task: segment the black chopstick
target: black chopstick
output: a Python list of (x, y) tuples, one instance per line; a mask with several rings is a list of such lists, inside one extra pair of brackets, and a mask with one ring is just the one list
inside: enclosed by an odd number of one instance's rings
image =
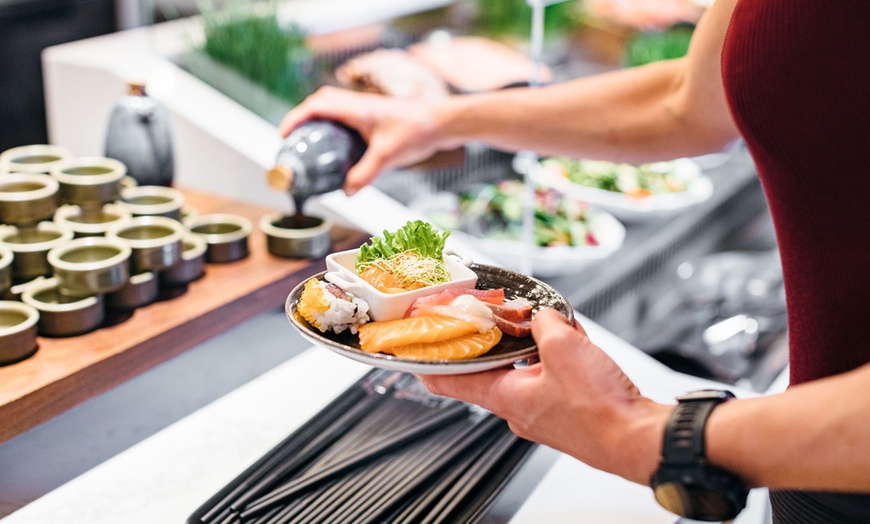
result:
[(392, 516), (389, 520), (394, 524), (409, 524), (414, 523), (433, 506), (437, 503), (458, 479), (477, 461), (484, 451), (481, 447), (478, 453), (470, 453), (453, 463), (446, 473), (433, 481), (433, 485), (419, 497), (411, 501), (403, 508)]
[[(294, 523), (342, 521), (339, 515), (345, 507), (366, 496), (373, 489), (384, 487), (384, 477), (396, 476), (394, 469), (404, 467), (412, 456), (428, 452), (436, 446), (432, 445), (443, 437), (443, 433), (460, 425), (460, 421), (454, 420), (442, 427), (442, 431), (431, 433), (410, 445), (396, 449), (394, 453), (386, 454), (376, 459), (365, 468), (349, 472), (348, 476), (321, 490), (317, 498), (308, 498), (304, 503), (313, 506), (305, 509), (298, 508), (294, 513), (283, 514), (282, 518), (271, 521), (264, 524), (285, 524)], [(410, 404), (403, 402), (404, 412), (409, 409), (418, 410), (420, 406), (418, 403)], [(322, 493), (328, 495), (326, 499), (319, 498)], [(323, 516), (324, 511), (332, 512)], [(381, 428), (380, 435), (385, 434)]]
[(330, 517), (324, 522), (354, 522), (354, 517), (365, 511), (393, 489), (397, 485), (403, 482), (409, 471), (417, 471), (442, 454), (446, 448), (457, 443), (469, 431), (465, 420), (455, 421), (449, 426), (442, 427), (439, 431), (417, 442), (398, 453), (389, 456), (389, 466), (368, 482), (364, 483), (360, 488), (342, 498)]
[(355, 471), (328, 489), (323, 490), (320, 497), (310, 503), (306, 509), (290, 520), (277, 521), (273, 524), (300, 524), (312, 522), (321, 522), (328, 519), (331, 514), (339, 510), (342, 506), (342, 501), (346, 500), (348, 495), (355, 493), (366, 486), (376, 484), (379, 477), (383, 475), (384, 470), (389, 467), (389, 459), (382, 457), (361, 470)]
[[(350, 431), (324, 455), (324, 459), (319, 461), (306, 471), (306, 474), (315, 472), (346, 457), (375, 439), (384, 435), (384, 428), (390, 428), (398, 421), (402, 425), (407, 425), (420, 417), (420, 412), (423, 407), (419, 404), (410, 404), (392, 399), (391, 403), (383, 404), (381, 408), (364, 422)], [(282, 512), (281, 518), (267, 524), (278, 522), (307, 522), (327, 509), (335, 507), (334, 500), (356, 491), (361, 478), (366, 479), (374, 477), (383, 465), (380, 458), (361, 471), (351, 473), (347, 476), (320, 489), (312, 491), (298, 499), (304, 507), (298, 507), (292, 513)]]
[(462, 476), (450, 488), (430, 511), (428, 515), (421, 520), (419, 524), (430, 524), (442, 522), (450, 522), (456, 509), (466, 498), (470, 490), (475, 489), (483, 477), (488, 474), (495, 464), (509, 452), (513, 444), (519, 439), (509, 431), (505, 425), (505, 432), (497, 436), (489, 447)]
[(283, 511), (286, 511), (288, 507), (276, 507), (269, 511), (264, 513), (250, 521), (246, 521), (245, 524), (267, 524), (278, 514)]
[(510, 449), (486, 475), (479, 481), (475, 487), (473, 496), (467, 497), (462, 506), (451, 517), (454, 522), (475, 522), (499, 494), (514, 472), (519, 468), (534, 446), (531, 442), (518, 438), (510, 447)]
[(395, 399), (391, 397), (386, 397), (383, 403), (379, 405), (377, 410), (373, 412), (358, 424), (350, 428), (329, 448), (324, 451), (304, 474), (313, 473), (343, 459), (361, 449), (376, 439), (383, 437), (384, 429), (395, 423), (400, 414), (400, 407)]
[(301, 426), (240, 475), (243, 480), (225, 493), (219, 493), (213, 497), (214, 501), (205, 503), (211, 507), (199, 520), (205, 524), (225, 518), (230, 512), (230, 506), (237, 502), (238, 498), (256, 487), (264, 477), (285, 461), (288, 455), (299, 453), (300, 448), (308, 445), (361, 400), (367, 397), (371, 398), (372, 392), (378, 391), (378, 398), (388, 397), (387, 393), (393, 391), (402, 378), (401, 374), (375, 368), (367, 373)]
[(261, 476), (255, 483), (248, 483), (245, 490), (236, 497), (229, 507), (234, 510), (238, 511), (251, 501), (261, 496), (282, 480), (297, 471), (315, 458), (323, 451), (344, 435), (351, 428), (383, 402), (389, 396), (380, 394), (368, 394), (348, 409), (338, 418), (289, 460)]
[(252, 488), (262, 477), (284, 461), (288, 455), (294, 452), (315, 438), (337, 417), (343, 413), (351, 406), (368, 394), (360, 388), (354, 388), (337, 398), (321, 411), (318, 416), (312, 418), (276, 446), (266, 455), (242, 474), (243, 480), (226, 494), (222, 495), (199, 520), (205, 524), (222, 519), (228, 514), (230, 505), (237, 500), (239, 496)]
[(440, 456), (426, 464), (421, 468), (406, 475), (402, 483), (392, 490), (373, 507), (359, 515), (355, 515), (351, 521), (358, 524), (365, 522), (375, 522), (383, 516), (393, 510), (402, 500), (443, 470), (462, 455), (473, 450), (483, 442), (490, 440), (493, 436), (492, 431), (503, 421), (489, 414), (468, 432), (467, 436), (463, 438), (461, 443), (453, 446)]
[(323, 482), (366, 463), (390, 450), (409, 443), (423, 436), (452, 419), (467, 415), (468, 411), (466, 406), (461, 404), (455, 404), (422, 421), (413, 427), (397, 432), (318, 472), (309, 476), (300, 478), (281, 489), (259, 498), (250, 503), (240, 514), (243, 520), (261, 513), (274, 505), (279, 504)]
[(263, 520), (261, 524), (277, 524), (283, 522), (288, 522), (297, 519), (299, 515), (305, 514), (322, 494), (320, 490), (314, 490), (305, 494), (284, 505), (280, 505), (276, 506), (266, 514), (273, 514), (272, 518)]

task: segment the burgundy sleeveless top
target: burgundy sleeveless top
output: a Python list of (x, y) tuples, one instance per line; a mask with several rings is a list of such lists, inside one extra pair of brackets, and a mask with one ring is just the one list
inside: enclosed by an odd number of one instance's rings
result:
[[(870, 0), (740, 0), (731, 19), (722, 55), (723, 82), (732, 114), (754, 159), (773, 216), (783, 267), (788, 307), (791, 384), (796, 384), (850, 370), (870, 361), (870, 127)], [(778, 522), (870, 522), (870, 496), (774, 492), (771, 496)]]

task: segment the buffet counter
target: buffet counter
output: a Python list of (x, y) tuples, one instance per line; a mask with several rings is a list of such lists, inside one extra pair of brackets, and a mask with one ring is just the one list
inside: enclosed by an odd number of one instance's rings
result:
[[(308, 347), (292, 330), (280, 311), (265, 311), (277, 305), (273, 300), (252, 299), (250, 314), (258, 313), (242, 326), (245, 336), (221, 332), (211, 324), (192, 341), (200, 345), (169, 361), (179, 350), (162, 355), (163, 364), (136, 380), (135, 395), (156, 395), (161, 410), (185, 394), (225, 381), (220, 398), (182, 413), (178, 420), (165, 424), (155, 422), (162, 414), (134, 411), (142, 403), (111, 390), (101, 395), (90, 416), (97, 419), (126, 416), (129, 425), (157, 426), (157, 432), (143, 431), (145, 440), (116, 444), (111, 422), (104, 422), (105, 432), (83, 442), (80, 413), (67, 413), (0, 446), (0, 513), (14, 511), (0, 521), (4, 524), (62, 522), (66, 524), (137, 523), (183, 523), (199, 506), (368, 371), (368, 367), (316, 347)], [(148, 79), (149, 93), (172, 111), (178, 157), (176, 181), (182, 186), (271, 207), (285, 207), (287, 196), (268, 191), (262, 173), (273, 162), (280, 140), (273, 125), (236, 105), (174, 64), (169, 57), (190, 47), (190, 24), (180, 21), (49, 48), (44, 55), (49, 130), (52, 142), (64, 144), (79, 155), (101, 154), (107, 112), (130, 78)], [(673, 523), (678, 519), (657, 506), (649, 489), (592, 469), (549, 448), (538, 447), (484, 518), (484, 522), (558, 523), (583, 520), (602, 524)], [(665, 402), (690, 389), (724, 385), (674, 372), (584, 316), (583, 323), (593, 340), (611, 354), (646, 395)], [(319, 199), (320, 210), (343, 225), (372, 233), (397, 227), (416, 214), (375, 188), (369, 187), (350, 199), (336, 192)], [(35, 496), (4, 502), (4, 489), (17, 483), (16, 474), (33, 479), (54, 466), (51, 459), (65, 460), (64, 446), (70, 442), (84, 449), (112, 448), (91, 464), (72, 469), (74, 474)], [(579, 311), (599, 313), (593, 305), (610, 308), (604, 289), (584, 287), (582, 296), (565, 285), (560, 287)], [(274, 354), (284, 353), (233, 385), (221, 377), (250, 365), (254, 355), (269, 343)], [(767, 523), (765, 492), (757, 489), (736, 524)], [(720, 198), (733, 197), (750, 184), (751, 166), (738, 162), (732, 192), (720, 193)], [(219, 353), (199, 360), (182, 360), (206, 346)], [(49, 416), (6, 430), (8, 439)], [(318, 11), (343, 14), (342, 19), (354, 18), (351, 11), (323, 9), (318, 3)], [(289, 293), (289, 281), (269, 288)], [(490, 262), (467, 247), (477, 262)], [(671, 227), (689, 229), (688, 219)], [(299, 3), (314, 10), (315, 1)], [(395, 2), (371, 1), (384, 7)], [(309, 273), (313, 267), (306, 267), (297, 276)]]
[[(257, 227), (248, 238), (249, 255), (239, 261), (221, 264), (208, 264), (205, 275), (184, 288), (169, 290), (157, 302), (130, 312), (121, 312), (105, 322), (103, 327), (81, 335), (66, 337), (38, 337), (38, 351), (31, 357), (13, 365), (0, 367), (0, 443), (5, 441), (173, 357), (245, 320), (282, 303), (287, 289), (324, 268), (323, 260), (277, 258), (268, 252), (265, 235)], [(255, 223), (272, 209), (187, 189), (186, 202), (201, 213), (227, 213), (241, 216)], [(366, 237), (358, 231), (336, 228), (332, 235), (335, 250), (354, 248)]]
[[(183, 523), (202, 503), (368, 371), (369, 367), (339, 356), (321, 347), (303, 348), (296, 356), (88, 471), (1, 520), (5, 524), (33, 524), (58, 521), (66, 524), (137, 523)], [(549, 448), (539, 447), (504, 490), (482, 522), (554, 523), (580, 520), (599, 523), (673, 523), (677, 519), (657, 506), (649, 489), (592, 469)], [(674, 372), (656, 362), (591, 321), (580, 318), (593, 340), (608, 352), (638, 384), (642, 392), (660, 401), (669, 401), (679, 392), (717, 384)], [(753, 492), (748, 509), (737, 519), (736, 524), (760, 524), (766, 521), (766, 501), (764, 491)], [(279, 311), (253, 318), (250, 329), (273, 326)]]

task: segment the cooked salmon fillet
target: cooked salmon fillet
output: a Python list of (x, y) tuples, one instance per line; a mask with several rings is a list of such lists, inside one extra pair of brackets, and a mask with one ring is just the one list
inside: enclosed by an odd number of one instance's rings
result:
[(415, 343), (385, 349), (381, 352), (412, 360), (427, 360), (431, 361), (450, 360), (463, 360), (477, 357), (484, 354), (494, 347), (501, 340), (502, 334), (498, 328), (494, 328), (484, 333), (477, 332), (440, 342), (422, 343)]
[(440, 342), (479, 332), (478, 326), (471, 322), (443, 315), (427, 315), (379, 322), (371, 322), (360, 327), (359, 332), (360, 347), (363, 351), (375, 353), (384, 352), (389, 348), (413, 344)]

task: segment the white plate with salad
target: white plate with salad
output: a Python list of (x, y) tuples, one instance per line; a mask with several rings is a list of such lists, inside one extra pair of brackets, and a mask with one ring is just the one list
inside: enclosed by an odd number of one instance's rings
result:
[(473, 185), (458, 193), (444, 193), (413, 203), (411, 207), (424, 214), (440, 228), (451, 231), (455, 238), (508, 269), (530, 273), (541, 278), (579, 271), (589, 263), (606, 259), (622, 247), (626, 233), (625, 227), (613, 215), (551, 188), (537, 187), (534, 193), (535, 206), (532, 245), (525, 240), (524, 219), (525, 186), (521, 180), (508, 179), (493, 183)]
[(664, 218), (680, 212), (709, 199), (713, 193), (713, 182), (704, 175), (697, 163), (685, 158), (667, 161), (636, 165), (595, 160), (577, 160), (561, 157), (555, 157), (542, 160), (530, 174), (536, 183), (549, 187), (611, 213), (620, 220), (631, 222), (645, 221)]

